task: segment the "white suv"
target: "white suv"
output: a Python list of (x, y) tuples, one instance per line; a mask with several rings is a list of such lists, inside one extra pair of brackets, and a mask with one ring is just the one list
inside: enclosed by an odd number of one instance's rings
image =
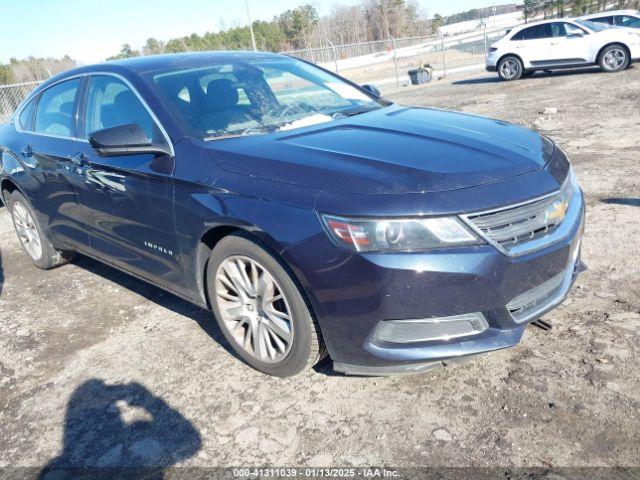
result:
[(503, 80), (515, 80), (539, 70), (550, 70), (562, 68), (572, 68), (599, 65), (603, 71), (613, 72), (623, 70), (628, 67), (632, 60), (640, 60), (640, 32), (624, 28), (612, 28), (606, 25), (577, 19), (556, 19), (524, 25), (509, 31), (507, 35), (491, 46), (487, 58), (486, 67), (488, 71), (496, 71)]
[(582, 16), (581, 19), (593, 22), (603, 23), (608, 25), (640, 29), (640, 11), (632, 10), (617, 10), (613, 11), (608, 11)]

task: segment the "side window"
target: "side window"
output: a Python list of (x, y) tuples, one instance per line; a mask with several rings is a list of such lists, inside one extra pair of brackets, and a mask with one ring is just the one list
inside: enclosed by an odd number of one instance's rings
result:
[(626, 16), (618, 16), (617, 19), (617, 24), (625, 27), (636, 28), (640, 28), (640, 18), (624, 15)]
[(603, 17), (591, 18), (587, 20), (593, 22), (608, 24), (609, 25), (613, 25), (614, 23), (614, 17), (612, 16), (605, 16)]
[(74, 133), (74, 120), (73, 115), (76, 96), (80, 83), (80, 79), (75, 79), (63, 82), (46, 89), (40, 96), (37, 107), (35, 117), (35, 132), (45, 134), (66, 137), (72, 137)]
[(567, 33), (565, 29), (565, 23), (558, 22), (554, 22), (554, 23), (549, 24), (551, 31), (551, 36), (556, 37), (562, 37), (566, 36)]
[(533, 40), (538, 39), (547, 38), (551, 36), (551, 32), (548, 24), (542, 24), (540, 25), (536, 25), (525, 29), (514, 35), (513, 40)]
[(20, 128), (25, 131), (32, 131), (33, 129), (32, 120), (36, 102), (34, 98), (23, 108), (19, 116), (17, 121)]
[(584, 35), (586, 32), (582, 29), (576, 25), (572, 23), (562, 22), (556, 22), (549, 24), (551, 27), (551, 35), (555, 37), (566, 37), (570, 35)]
[(564, 27), (565, 33), (567, 36), (574, 35), (585, 35), (586, 32), (581, 28), (573, 24), (569, 23), (563, 23)]
[(107, 128), (130, 124), (137, 124), (145, 133), (150, 140), (158, 142), (162, 137), (152, 117), (136, 95), (124, 82), (117, 78), (105, 75), (91, 76), (88, 90), (84, 126), (84, 131), (87, 138), (93, 132)]

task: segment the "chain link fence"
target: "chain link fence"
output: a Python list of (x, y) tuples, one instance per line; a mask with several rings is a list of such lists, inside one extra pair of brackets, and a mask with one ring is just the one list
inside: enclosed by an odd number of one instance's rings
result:
[(435, 77), (443, 77), (450, 73), (462, 72), (483, 68), (488, 47), (505, 33), (506, 29), (494, 29), (480, 28), (474, 31), (451, 36), (437, 35), (396, 39), (391, 37), (385, 40), (344, 45), (330, 45), (321, 48), (289, 51), (282, 53), (314, 63), (336, 72), (357, 83), (372, 83), (379, 86), (398, 87), (409, 83), (408, 70), (414, 69), (423, 64), (429, 64), (434, 70)]
[(24, 98), (38, 85), (42, 82), (37, 81), (29, 82), (6, 85), (0, 85), (0, 124), (4, 123), (9, 119), (13, 112)]

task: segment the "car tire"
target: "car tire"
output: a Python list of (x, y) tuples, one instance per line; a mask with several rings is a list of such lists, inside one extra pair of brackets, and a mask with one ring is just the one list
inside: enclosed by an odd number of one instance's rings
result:
[(238, 356), (253, 368), (267, 374), (280, 377), (290, 377), (310, 368), (325, 356), (325, 349), (319, 326), (301, 288), (287, 267), (266, 245), (244, 233), (235, 233), (221, 239), (210, 254), (206, 273), (208, 297), (217, 322), (224, 336)]
[(499, 61), (497, 70), (499, 75), (502, 80), (507, 81), (511, 81), (520, 79), (523, 75), (524, 69), (522, 62), (518, 57), (511, 55), (507, 55)]
[(630, 60), (628, 51), (622, 44), (613, 44), (604, 48), (600, 53), (598, 59), (598, 63), (602, 71), (612, 73), (624, 70), (629, 66)]
[(52, 244), (39, 223), (36, 215), (32, 207), (25, 197), (17, 190), (8, 196), (9, 210), (11, 214), (15, 230), (21, 245), (26, 254), (28, 255), (34, 265), (41, 269), (46, 270), (57, 267), (69, 262), (73, 256), (73, 252), (57, 250)]

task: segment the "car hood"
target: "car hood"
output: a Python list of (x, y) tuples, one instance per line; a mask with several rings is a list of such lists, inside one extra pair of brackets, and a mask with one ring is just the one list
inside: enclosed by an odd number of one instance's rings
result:
[(222, 168), (236, 173), (325, 190), (357, 193), (390, 194), (446, 191), (491, 183), (530, 173), (543, 168), (551, 155), (552, 145), (535, 132), (496, 120), (464, 114), (424, 108), (391, 106), (371, 112), (310, 127), (272, 134), (211, 141), (206, 144), (214, 158)]

